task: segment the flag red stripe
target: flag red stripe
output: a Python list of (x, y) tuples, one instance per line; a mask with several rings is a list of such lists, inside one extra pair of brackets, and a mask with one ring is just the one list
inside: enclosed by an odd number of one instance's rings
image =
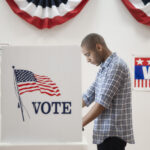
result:
[(49, 80), (50, 82), (54, 82), (48, 77), (34, 77), (38, 80)]
[(145, 87), (147, 87), (147, 80), (145, 80)]
[(24, 83), (26, 84), (22, 84), (18, 85), (19, 88), (25, 86), (33, 85), (37, 85), (46, 87), (54, 89), (59, 88), (57, 86), (53, 87), (48, 85), (41, 84), (31, 83)]
[[(61, 94), (60, 93), (56, 94), (51, 94), (47, 92), (40, 92), (43, 93), (48, 94), (50, 96), (60, 96)], [(20, 93), (20, 95), (21, 95), (27, 92), (40, 91), (37, 89), (33, 90), (27, 90), (23, 92)]]
[(38, 88), (40, 91), (39, 86), (33, 86), (29, 87), (19, 88), (19, 92), (20, 91), (28, 89)]
[(38, 81), (39, 83), (49, 85), (57, 85), (54, 83), (44, 82)]
[(39, 91), (39, 89), (35, 89), (33, 90), (27, 90), (23, 92), (20, 92), (20, 95), (25, 93), (28, 92)]
[(54, 87), (42, 84), (37, 84), (40, 86), (42, 86), (54, 89), (59, 88), (56, 86)]
[(140, 80), (138, 80), (138, 87), (140, 87)]
[(42, 79), (51, 79), (47, 76), (39, 76), (35, 75), (34, 74), (35, 78)]
[(42, 81), (53, 82), (52, 80), (48, 79), (37, 79), (36, 77), (37, 81)]
[(46, 80), (53, 82), (48, 78), (36, 78), (37, 80), (41, 80), (46, 81), (44, 80), (48, 81)]
[(51, 94), (47, 92), (40, 92), (43, 93), (48, 94), (50, 96), (60, 96), (61, 94), (60, 93), (56, 94)]
[(36, 80), (39, 82), (43, 82), (47, 83), (47, 82), (51, 83), (55, 83), (50, 80), (46, 79), (44, 80)]
[(36, 83), (26, 83), (24, 84), (18, 84), (18, 87), (26, 86), (31, 85), (36, 85)]
[(40, 89), (39, 86), (33, 86), (31, 87), (20, 88), (19, 91), (26, 90), (27, 89), (39, 88), (39, 89), (41, 92), (41, 88), (42, 90), (46, 90), (50, 92), (59, 92), (59, 89), (56, 90), (56, 91), (48, 89), (47, 89), (40, 87)]
[(49, 78), (49, 77), (42, 75), (33, 74), (35, 75), (33, 76), (40, 77), (44, 77)]
[(136, 80), (134, 80), (134, 87), (136, 87)]
[[(19, 84), (18, 87), (22, 87), (22, 86), (36, 85), (36, 83), (25, 83), (25, 84)], [(55, 87), (49, 86), (49, 84), (45, 85), (44, 84), (38, 84), (39, 86), (49, 87), (49, 88), (53, 88), (53, 89), (59, 88), (56, 85)], [(51, 85), (51, 84), (50, 85)]]
[(50, 91), (48, 92), (59, 92), (58, 88), (56, 91), (48, 89), (42, 88), (39, 89)]
[(40, 78), (50, 78), (48, 76), (40, 75), (36, 75), (34, 74), (35, 77)]
[(36, 79), (51, 79), (48, 77), (36, 77)]

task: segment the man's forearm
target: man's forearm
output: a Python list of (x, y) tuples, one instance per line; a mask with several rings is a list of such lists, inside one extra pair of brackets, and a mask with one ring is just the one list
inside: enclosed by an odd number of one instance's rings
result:
[(82, 126), (84, 127), (85, 126), (92, 121), (102, 113), (102, 110), (103, 112), (105, 108), (101, 105), (97, 103), (95, 103), (95, 104), (91, 109), (83, 118), (83, 122)]

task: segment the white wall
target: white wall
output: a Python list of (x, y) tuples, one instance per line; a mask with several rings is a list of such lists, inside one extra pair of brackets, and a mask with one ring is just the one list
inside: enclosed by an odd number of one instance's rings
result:
[[(87, 34), (91, 32), (95, 32), (99, 33), (103, 35), (109, 47), (112, 51), (116, 51), (128, 64), (131, 69), (131, 54), (150, 54), (149, 47), (150, 49), (150, 27), (140, 24), (133, 19), (133, 18), (129, 13), (120, 0), (110, 0), (109, 2), (105, 0), (90, 0), (80, 14), (73, 19), (66, 23), (62, 25), (49, 29), (43, 30), (39, 30), (25, 22), (13, 13), (12, 12), (4, 0), (0, 0), (0, 43), (8, 43), (12, 45), (79, 45), (83, 37)], [(150, 94), (149, 92), (137, 92), (133, 91), (133, 119), (135, 136), (136, 144), (127, 146), (127, 150), (149, 150), (150, 120), (149, 116), (150, 112), (149, 105), (150, 107), (150, 102), (149, 98)], [(95, 77), (97, 68), (87, 63), (84, 57), (82, 57), (82, 83), (83, 91), (85, 91)], [(85, 132), (83, 133), (86, 137), (88, 141), (89, 145), (89, 149), (96, 150), (96, 146), (92, 144), (92, 130), (93, 122), (85, 128)], [(85, 114), (90, 108), (85, 108), (82, 114)]]

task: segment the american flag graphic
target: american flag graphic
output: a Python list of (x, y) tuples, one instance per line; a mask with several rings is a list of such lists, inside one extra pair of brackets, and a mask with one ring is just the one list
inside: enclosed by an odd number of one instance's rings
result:
[(150, 57), (135, 57), (134, 60), (134, 67), (135, 65), (134, 74), (134, 88), (139, 89), (150, 89)]
[(44, 75), (38, 75), (33, 73), (33, 72), (26, 70), (14, 69), (15, 77), (16, 75), (16, 80), (18, 88), (19, 94), (21, 95), (27, 92), (41, 91), (40, 92), (40, 93), (49, 95), (50, 96), (59, 96), (61, 95), (59, 89), (55, 83), (48, 77)]

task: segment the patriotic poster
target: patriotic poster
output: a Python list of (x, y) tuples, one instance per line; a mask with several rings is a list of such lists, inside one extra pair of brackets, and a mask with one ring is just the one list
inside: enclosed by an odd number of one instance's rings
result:
[(9, 47), (3, 50), (2, 55), (2, 70), (1, 74), (2, 78), (2, 105), (2, 142), (15, 143), (37, 143), (70, 142), (77, 142), (81, 141), (81, 129), (82, 131), (81, 121), (81, 71), (80, 48), (77, 46), (62, 46), (36, 47), (30, 46), (32, 47)]
[(133, 84), (134, 84), (133, 86), (135, 90), (150, 91), (150, 56), (143, 57), (141, 56), (134, 56), (134, 80)]

